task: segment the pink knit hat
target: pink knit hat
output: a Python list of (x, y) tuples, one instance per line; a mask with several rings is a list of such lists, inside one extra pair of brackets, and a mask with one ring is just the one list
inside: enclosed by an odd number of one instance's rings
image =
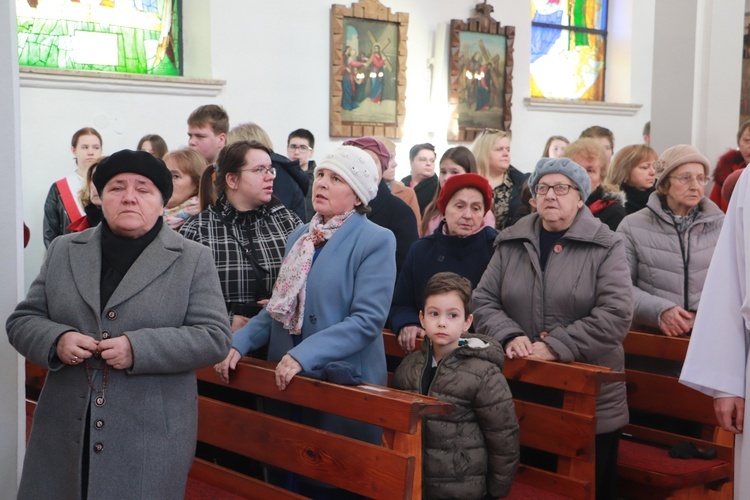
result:
[(347, 140), (342, 144), (345, 145), (354, 146), (364, 150), (371, 151), (377, 156), (380, 161), (381, 172), (387, 170), (390, 160), (390, 153), (384, 144), (379, 140), (369, 136)]
[(711, 169), (708, 159), (692, 146), (683, 144), (671, 147), (664, 151), (659, 159), (655, 164), (655, 172), (657, 180), (655, 187), (658, 189), (675, 169), (687, 163), (698, 163), (703, 165), (705, 175), (708, 176)]

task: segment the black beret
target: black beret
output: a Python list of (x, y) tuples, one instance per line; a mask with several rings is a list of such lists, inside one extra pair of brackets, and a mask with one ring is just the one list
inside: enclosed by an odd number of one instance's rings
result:
[(134, 151), (125, 149), (114, 153), (99, 163), (93, 176), (93, 182), (100, 196), (109, 180), (121, 173), (133, 173), (141, 175), (151, 180), (160, 191), (165, 205), (171, 197), (173, 192), (172, 175), (164, 161), (145, 151)]

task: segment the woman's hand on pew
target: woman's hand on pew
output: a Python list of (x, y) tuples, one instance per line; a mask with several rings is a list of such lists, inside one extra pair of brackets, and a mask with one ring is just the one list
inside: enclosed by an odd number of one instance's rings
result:
[(522, 335), (514, 338), (506, 345), (505, 352), (508, 359), (520, 358), (530, 356), (533, 352), (533, 347), (529, 337)]
[(294, 376), (302, 371), (302, 367), (291, 355), (285, 354), (275, 368), (275, 373), (276, 383), (279, 390), (282, 391), (288, 386)]
[(530, 359), (535, 359), (547, 361), (555, 361), (559, 358), (550, 350), (548, 344), (542, 341), (537, 341), (532, 344), (532, 354), (527, 357)]
[(231, 348), (229, 353), (227, 357), (222, 362), (218, 363), (214, 366), (216, 372), (221, 381), (228, 384), (229, 382), (229, 371), (230, 369), (234, 370), (242, 356), (236, 348)]
[(402, 327), (398, 334), (398, 342), (404, 352), (408, 354), (414, 351), (416, 347), (416, 338), (424, 338), (426, 332), (421, 327), (414, 325)]
[(695, 318), (694, 314), (678, 306), (675, 306), (661, 313), (660, 318), (660, 328), (663, 333), (668, 336), (679, 336), (689, 332), (692, 328)]
[(745, 403), (745, 398), (735, 397), (714, 398), (714, 407), (718, 422), (723, 429), (736, 434), (741, 434), (743, 431), (743, 426)]

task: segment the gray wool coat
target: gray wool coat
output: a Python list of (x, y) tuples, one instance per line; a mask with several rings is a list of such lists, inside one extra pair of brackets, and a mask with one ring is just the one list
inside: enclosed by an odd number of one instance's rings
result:
[[(544, 341), (562, 362), (576, 361), (607, 367), (619, 371), (624, 370), (624, 351), (622, 345), (632, 319), (633, 305), (629, 271), (621, 238), (593, 216), (586, 206), (579, 210), (571, 226), (550, 252), (544, 273), (539, 262), (539, 239), (541, 220), (538, 213), (530, 214), (497, 236), (495, 252), (479, 284), (473, 293), (474, 325), (477, 332), (493, 337), (503, 344), (516, 336), (525, 335), (533, 342), (541, 340), (541, 332), (549, 332)], [(596, 403), (597, 433), (608, 433), (619, 429), (628, 422), (625, 382), (603, 384)]]
[[(35, 413), (24, 464), (18, 499), (80, 499), (81, 468), (87, 413), (90, 425), (88, 499), (121, 498), (182, 499), (195, 448), (197, 428), (197, 386), (194, 370), (223, 360), (230, 348), (230, 331), (216, 269), (209, 249), (183, 238), (164, 224), (159, 234), (132, 265), (100, 315), (101, 226), (83, 232), (59, 237), (50, 245), (45, 262), (26, 296), (6, 322), (10, 343), (28, 360), (50, 370)], [(59, 335), (71, 329), (99, 339), (127, 335), (132, 347), (135, 362), (129, 370), (109, 370), (104, 405), (96, 405), (98, 394), (89, 387), (85, 366), (63, 364), (54, 351)], [(98, 390), (103, 384), (103, 371), (90, 369), (92, 383)], [(91, 368), (103, 368), (101, 359), (91, 357)]]

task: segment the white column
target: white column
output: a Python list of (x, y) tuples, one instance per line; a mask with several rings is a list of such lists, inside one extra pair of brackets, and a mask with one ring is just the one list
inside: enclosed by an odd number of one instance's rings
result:
[[(0, 149), (3, 153), (3, 159), (0, 163), (0, 186), (4, 187), (0, 201), (0, 232), (3, 236), (0, 240), (0, 276), (3, 284), (0, 288), (0, 320), (4, 323), (21, 296), (23, 288), (22, 233), (20, 155), (20, 122), (18, 66), (15, 7), (15, 1), (7, 1), (0, 6), (0, 69), (0, 116), (3, 132), (0, 136)], [(25, 445), (24, 373), (22, 359), (8, 342), (5, 334), (0, 336), (0, 426), (0, 483), (3, 497), (15, 499)]]
[(652, 146), (659, 152), (673, 145), (682, 143), (695, 145), (713, 164), (722, 152), (736, 144), (735, 136), (739, 123), (739, 107), (742, 58), (743, 19), (746, 0), (658, 0), (655, 11), (654, 58), (651, 129)]

